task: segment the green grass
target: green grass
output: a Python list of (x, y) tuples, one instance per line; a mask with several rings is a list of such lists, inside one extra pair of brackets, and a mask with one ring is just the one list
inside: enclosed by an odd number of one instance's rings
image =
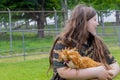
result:
[[(104, 32), (106, 34), (112, 33), (116, 33), (117, 32), (118, 33), (120, 28), (119, 27), (119, 26), (112, 25), (114, 26), (111, 25), (109, 26), (104, 26), (104, 29), (102, 26), (98, 26), (97, 28), (97, 32), (100, 33)], [(102, 31), (103, 30), (105, 31)]]
[[(55, 30), (51, 31), (45, 31), (45, 38), (38, 38), (37, 35), (37, 31), (32, 32), (30, 31), (22, 33), (24, 32), (12, 32), (12, 49), (10, 46), (10, 40), (9, 42), (10, 38), (9, 40), (10, 33), (9, 32), (5, 32), (1, 34), (0, 35), (0, 55), (11, 55), (12, 54), (13, 55), (24, 53), (24, 52), (28, 54), (29, 53), (41, 52), (45, 52), (49, 51), (50, 48), (47, 47), (51, 47), (53, 43), (55, 34)], [(114, 45), (118, 46), (119, 42), (118, 44), (118, 35), (114, 34), (113, 33), (115, 32), (113, 27), (115, 26), (105, 26), (104, 33), (103, 35), (100, 36), (104, 39), (103, 40), (108, 44), (106, 45), (112, 46), (116, 46)], [(102, 33), (102, 28), (100, 25), (97, 29), (98, 34), (99, 33)], [(54, 29), (54, 26), (52, 25), (45, 27), (45, 29)], [(116, 30), (117, 30), (116, 32), (120, 31), (119, 30), (118, 26), (116, 26)], [(110, 34), (112, 33), (113, 35), (108, 36), (109, 32)], [(25, 40), (23, 43), (22, 39), (23, 41), (23, 34), (24, 36), (24, 40)], [(11, 52), (11, 54), (10, 54), (10, 50)]]
[(0, 80), (48, 80), (47, 73), (46, 75), (46, 71), (48, 67), (47, 59), (45, 57), (44, 59), (31, 61), (27, 61), (14, 63), (6, 63), (8, 64), (4, 63), (1, 63), (0, 66), (0, 74), (1, 72), (0, 76)]
[[(47, 47), (51, 47), (52, 44), (54, 40), (52, 39), (54, 39), (53, 36), (47, 36), (44, 38), (38, 38), (36, 35), (38, 34), (34, 33), (30, 33), (32, 32), (26, 33), (24, 35), (24, 40), (25, 40), (23, 43), (22, 38), (23, 40), (22, 35), (22, 33), (20, 32), (16, 32), (18, 33), (14, 32), (12, 36), (13, 37), (12, 42), (12, 54), (18, 54), (23, 53), (24, 50), (26, 53), (40, 52), (45, 51), (45, 52), (49, 51), (49, 48)], [(0, 43), (0, 55), (10, 55), (7, 53), (9, 53), (10, 49), (10, 48), (9, 33), (7, 33), (3, 35), (0, 35), (1, 36)], [(7, 52), (4, 51), (9, 51)]]
[(48, 64), (48, 58), (42, 58), (42, 59), (25, 61), (17, 62), (4, 63), (0, 63), (0, 80), (49, 80), (51, 75), (51, 71), (47, 76), (47, 70), (49, 65)]

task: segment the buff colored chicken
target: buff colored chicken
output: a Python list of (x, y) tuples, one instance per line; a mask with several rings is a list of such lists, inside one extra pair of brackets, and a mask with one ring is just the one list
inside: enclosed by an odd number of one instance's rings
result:
[(65, 61), (65, 63), (69, 66), (67, 67), (79, 69), (80, 67), (82, 69), (92, 67), (96, 67), (104, 64), (100, 63), (99, 63), (95, 61), (88, 57), (82, 57), (75, 48), (71, 49), (65, 49), (60, 52), (59, 53), (59, 60), (61, 61)]

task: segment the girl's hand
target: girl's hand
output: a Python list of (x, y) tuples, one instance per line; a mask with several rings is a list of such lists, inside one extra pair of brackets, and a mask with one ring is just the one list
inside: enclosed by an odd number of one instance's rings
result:
[(112, 79), (116, 76), (114, 72), (114, 70), (108, 70), (108, 73), (111, 74), (112, 74)]
[(108, 72), (108, 73), (112, 74), (112, 80), (114, 78), (119, 74), (120, 70), (119, 64), (116, 62), (110, 65), (111, 67), (110, 71), (109, 69)]
[(104, 66), (100, 66), (96, 68), (96, 76), (98, 79), (99, 80), (112, 80), (112, 76), (113, 76), (111, 73), (106, 70)]

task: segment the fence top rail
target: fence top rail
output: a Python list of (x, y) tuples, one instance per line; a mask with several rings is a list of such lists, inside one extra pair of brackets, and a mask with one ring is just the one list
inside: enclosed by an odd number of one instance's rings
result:
[[(63, 28), (59, 28), (56, 30), (55, 28), (53, 29), (28, 29), (24, 30), (26, 29), (18, 30), (12, 30), (12, 32), (23, 32), (36, 31), (43, 31), (41, 30), (48, 31), (55, 31), (61, 30)], [(0, 32), (11, 32), (9, 30), (5, 30), (1, 31), (0, 29)]]
[[(66, 12), (64, 11), (59, 11), (55, 10), (57, 11), (9, 11), (12, 12)], [(8, 13), (8, 11), (0, 11), (0, 13)]]
[[(67, 12), (64, 10), (47, 10), (41, 11), (35, 10), (37, 11), (33, 10), (23, 10), (15, 11), (9, 10), (12, 12)], [(9, 12), (5, 10), (4, 10), (0, 10), (0, 12)], [(96, 10), (99, 11), (109, 11), (107, 10)], [(108, 10), (111, 11), (120, 11), (120, 10)]]

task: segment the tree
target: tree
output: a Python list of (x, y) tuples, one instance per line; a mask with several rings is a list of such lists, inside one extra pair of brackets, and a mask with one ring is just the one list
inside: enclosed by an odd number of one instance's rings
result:
[[(40, 11), (42, 12), (30, 13), (24, 13), (24, 16), (23, 17), (27, 19), (29, 18), (26, 16), (31, 16), (31, 19), (36, 21), (37, 22), (38, 32), (38, 37), (42, 38), (43, 36), (44, 38), (44, 25), (46, 14), (44, 11), (49, 10), (53, 10), (53, 6), (55, 9), (60, 9), (60, 0), (0, 0), (0, 10), (6, 10), (8, 8), (13, 11), (17, 11), (21, 10), (25, 11), (24, 10), (28, 11), (32, 10), (33, 11)], [(15, 15), (12, 17), (18, 17), (21, 15)], [(24, 17), (25, 16), (27, 17)]]

